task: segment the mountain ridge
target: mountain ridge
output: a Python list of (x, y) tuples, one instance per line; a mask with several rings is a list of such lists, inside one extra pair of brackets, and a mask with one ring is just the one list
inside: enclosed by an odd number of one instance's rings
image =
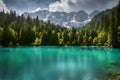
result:
[[(101, 12), (95, 16), (93, 18), (89, 23), (82, 28), (84, 30), (93, 30), (97, 31), (100, 35), (98, 35), (99, 37), (98, 36), (98, 41), (102, 40), (105, 46), (106, 45), (110, 47), (118, 48), (120, 45), (120, 21), (119, 23), (120, 17), (120, 0), (119, 1), (119, 2), (117, 6), (111, 9), (107, 9), (107, 10)], [(104, 39), (101, 39), (101, 35), (104, 36)]]
[(23, 15), (26, 19), (29, 15), (31, 18), (36, 18), (38, 15), (39, 20), (47, 21), (50, 20), (51, 22), (52, 23), (63, 26), (71, 28), (69, 27), (76, 27), (77, 28), (82, 26), (88, 23), (91, 19), (92, 18), (94, 18), (92, 17), (96, 15), (100, 12), (96, 10), (92, 12), (94, 12), (95, 13), (91, 13), (89, 14), (83, 10), (81, 10), (77, 12), (72, 12), (68, 13), (64, 12), (57, 12), (59, 11), (55, 12), (51, 12), (48, 10), (43, 10), (45, 9), (37, 11), (36, 12), (30, 13), (27, 12), (23, 13)]

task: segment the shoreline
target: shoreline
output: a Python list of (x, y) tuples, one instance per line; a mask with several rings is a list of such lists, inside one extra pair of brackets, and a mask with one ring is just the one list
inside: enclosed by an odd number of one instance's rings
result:
[(54, 45), (50, 46), (52, 45), (48, 45), (46, 46), (0, 46), (0, 48), (15, 48), (28, 47), (76, 47), (89, 48), (94, 48), (99, 47), (110, 48), (107, 46), (56, 46), (58, 45), (52, 46)]

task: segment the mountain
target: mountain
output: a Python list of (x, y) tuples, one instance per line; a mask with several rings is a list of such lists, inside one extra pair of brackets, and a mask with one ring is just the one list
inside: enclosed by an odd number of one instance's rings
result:
[(38, 11), (34, 13), (30, 13), (26, 12), (23, 14), (26, 19), (29, 15), (31, 18), (36, 18), (38, 15), (38, 17), (40, 20), (44, 20), (48, 17), (46, 16), (50, 14), (51, 13), (47, 10), (42, 10)]
[(95, 10), (89, 14), (89, 18), (92, 18), (100, 12), (97, 10)]
[[(92, 18), (90, 22), (87, 24), (86, 24), (84, 28), (86, 27), (86, 30), (88, 28), (92, 29), (96, 29), (97, 31), (98, 28), (102, 28), (100, 29), (104, 28), (108, 29), (108, 27), (112, 25), (117, 26), (119, 26), (120, 24), (119, 22), (120, 18), (120, 14), (119, 16), (120, 12), (120, 4), (119, 2), (118, 6), (115, 7), (111, 9), (108, 9), (104, 11), (100, 12)], [(94, 13), (93, 11), (92, 15)]]
[[(23, 14), (26, 19), (29, 15), (31, 18), (36, 18), (38, 15), (39, 20), (47, 21), (50, 20), (51, 22), (52, 23), (63, 26), (68, 27), (69, 27), (69, 28), (74, 26), (75, 27), (80, 27), (84, 25), (90, 21), (91, 20), (87, 18), (89, 18), (89, 14), (87, 13), (83, 10), (82, 10), (78, 12), (72, 12), (68, 13), (64, 12), (51, 12), (48, 10), (38, 10), (40, 11), (36, 10), (38, 11), (34, 10), (37, 12), (30, 13), (26, 12)], [(95, 11), (91, 14), (92, 17), (98, 13), (99, 12)]]
[[(95, 39), (98, 41), (103, 41), (104, 45), (106, 45), (110, 47), (118, 48), (120, 45), (120, 21), (119, 23), (120, 17), (120, 0), (119, 0), (119, 4), (115, 7), (111, 9), (107, 9), (107, 10), (101, 12), (95, 16), (94, 17), (88, 24), (83, 27), (84, 30), (94, 30), (98, 32), (99, 33), (98, 35), (99, 37)], [(100, 45), (99, 43), (98, 45)]]
[(76, 13), (75, 18), (76, 21), (79, 22), (85, 22), (83, 21), (88, 20), (88, 15), (85, 11), (81, 10), (83, 11), (78, 11), (80, 12)]
[[(120, 17), (120, 3), (115, 7), (111, 9), (108, 9), (99, 13), (92, 18), (91, 21), (88, 19), (88, 15), (83, 11), (67, 13), (63, 12), (50, 12), (47, 10), (41, 10), (34, 13), (25, 13), (23, 17), (23, 15), (22, 16), (16, 15), (16, 12), (14, 11), (10, 11), (10, 13), (0, 12), (0, 46), (25, 46), (29, 45), (34, 46), (32, 45), (43, 46), (107, 46), (111, 48), (120, 48), (120, 21), (119, 23)], [(49, 18), (50, 20), (58, 24), (63, 24), (63, 21), (65, 25), (73, 25), (80, 26), (84, 24), (87, 24), (82, 27), (76, 29), (75, 27), (68, 29), (70, 28), (60, 27), (62, 26), (51, 24)], [(40, 18), (31, 19), (35, 17), (36, 17), (36, 13), (39, 17)], [(49, 20), (47, 21), (49, 22), (45, 22), (39, 19)], [(27, 18), (24, 17), (26, 15)], [(32, 18), (30, 17), (31, 15), (32, 17)]]

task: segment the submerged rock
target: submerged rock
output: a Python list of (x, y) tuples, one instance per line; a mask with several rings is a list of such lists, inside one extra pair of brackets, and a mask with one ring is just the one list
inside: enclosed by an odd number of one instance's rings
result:
[(113, 65), (113, 63), (111, 64), (104, 69), (105, 74), (104, 75), (104, 80), (120, 80), (120, 65), (114, 63)]

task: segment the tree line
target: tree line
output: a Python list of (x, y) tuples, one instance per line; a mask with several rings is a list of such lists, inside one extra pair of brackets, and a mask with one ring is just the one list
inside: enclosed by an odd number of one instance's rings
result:
[(91, 22), (83, 27), (79, 29), (74, 28), (74, 27), (70, 29), (56, 25), (52, 24), (48, 19), (48, 22), (44, 22), (37, 17), (33, 19), (29, 16), (26, 19), (22, 14), (21, 16), (17, 15), (15, 11), (10, 11), (9, 13), (1, 12), (0, 13), (0, 46), (101, 46), (116, 47), (120, 47), (120, 21), (119, 23), (120, 17), (120, 2), (119, 5), (116, 7), (112, 9), (102, 12), (93, 18)]

